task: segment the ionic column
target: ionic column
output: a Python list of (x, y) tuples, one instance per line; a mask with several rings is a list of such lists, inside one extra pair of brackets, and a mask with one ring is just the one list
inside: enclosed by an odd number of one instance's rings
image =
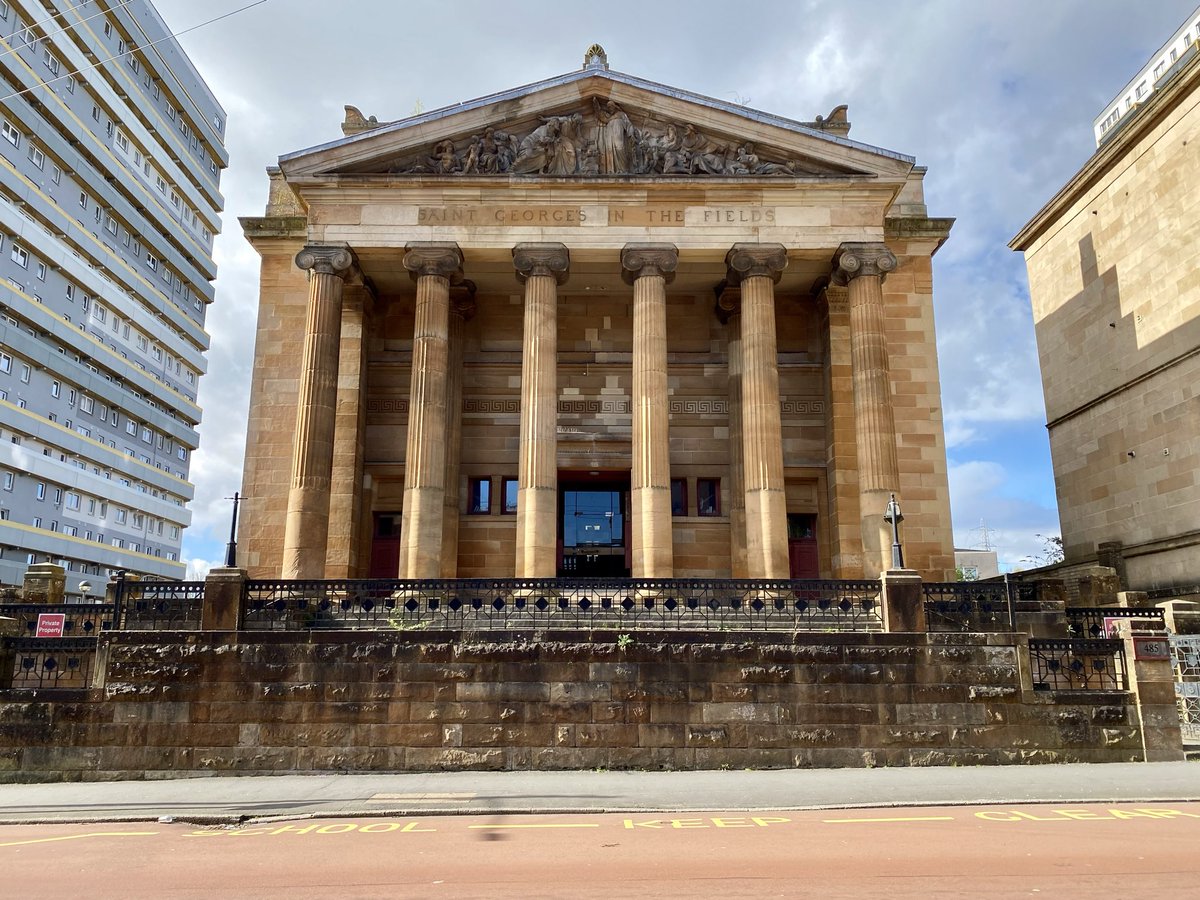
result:
[(281, 577), (285, 579), (321, 579), (325, 574), (340, 344), (343, 287), (345, 279), (355, 265), (354, 255), (346, 244), (307, 245), (296, 257), (296, 266), (309, 272), (309, 293), (299, 383), (291, 478), (286, 519)]
[(447, 388), (450, 293), (450, 281), (461, 276), (462, 255), (455, 243), (410, 243), (402, 262), (417, 284), (412, 360), (399, 571), (399, 578), (418, 579), (439, 578), (441, 571), (447, 420)]
[(457, 578), (458, 537), (460, 518), (460, 498), (461, 445), (464, 337), (465, 323), (475, 315), (475, 284), (469, 280), (450, 289), (449, 356), (447, 391), (447, 428), (445, 452), (444, 503), (442, 541), (441, 578)]
[(669, 578), (673, 576), (673, 544), (670, 483), (666, 317), (666, 284), (673, 279), (679, 253), (673, 244), (627, 244), (621, 253), (622, 276), (634, 289), (633, 309), (632, 426), (631, 521), (634, 537), (631, 574), (636, 578)]
[(742, 375), (741, 300), (740, 291), (723, 282), (716, 289), (716, 313), (725, 326), (727, 345), (728, 407), (730, 552), (732, 577), (738, 579), (748, 578), (746, 547), (746, 509), (742, 415)]
[(855, 429), (859, 475), (860, 517), (865, 578), (875, 578), (890, 567), (891, 528), (882, 519), (891, 492), (898, 492), (899, 476), (882, 292), (883, 277), (897, 266), (897, 259), (883, 243), (843, 243), (834, 258), (833, 282), (848, 287)]
[(743, 464), (745, 484), (747, 573), (752, 578), (784, 579), (789, 575), (777, 347), (773, 289), (787, 263), (786, 249), (780, 244), (745, 244), (735, 244), (727, 255), (730, 282), (740, 285), (742, 305), (741, 327)]
[(557, 539), (557, 286), (567, 279), (569, 267), (569, 252), (565, 245), (558, 243), (522, 243), (513, 248), (513, 262), (519, 278), (526, 285), (523, 330), (515, 572), (517, 577), (554, 577), (556, 573)]

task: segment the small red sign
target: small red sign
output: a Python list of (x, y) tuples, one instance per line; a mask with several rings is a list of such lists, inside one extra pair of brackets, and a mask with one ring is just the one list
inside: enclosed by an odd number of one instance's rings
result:
[(36, 638), (59, 638), (63, 637), (65, 627), (66, 613), (40, 613), (38, 616), (36, 634)]

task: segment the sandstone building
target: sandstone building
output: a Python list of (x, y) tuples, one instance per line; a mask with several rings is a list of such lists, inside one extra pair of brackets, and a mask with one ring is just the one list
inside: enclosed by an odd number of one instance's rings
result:
[(1107, 108), (1115, 109), (1131, 90), (1136, 101), (1106, 127), (1098, 150), (1009, 244), (1026, 254), (1066, 561), (1100, 560), (1123, 570), (1126, 589), (1155, 590), (1195, 584), (1200, 570), (1200, 396), (1200, 245), (1198, 241), (1200, 100), (1199, 9), (1149, 63), (1151, 90), (1141, 91), (1146, 69)]
[(927, 216), (920, 168), (912, 158), (849, 140), (845, 108), (803, 124), (611, 71), (601, 48), (592, 47), (580, 71), (396, 122), (380, 123), (348, 106), (343, 139), (281, 157), (264, 217), (242, 219), (245, 234), (262, 257), (260, 304), (245, 474), (241, 561), (255, 577), (863, 577), (888, 567), (891, 537), (881, 516), (893, 491), (903, 505), (906, 563), (937, 580), (954, 568), (933, 312), (931, 259), (953, 222)]

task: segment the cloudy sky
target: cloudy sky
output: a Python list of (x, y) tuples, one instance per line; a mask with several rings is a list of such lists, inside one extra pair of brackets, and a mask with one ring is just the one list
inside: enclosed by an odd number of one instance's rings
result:
[[(930, 170), (925, 182), (930, 215), (957, 217), (952, 237), (935, 258), (935, 295), (956, 546), (980, 546), (986, 534), (1008, 568), (1043, 550), (1040, 536), (1059, 532), (1024, 262), (1005, 245), (1021, 226), (1092, 155), (1092, 119), (1194, 9), (1194, 0), (804, 0), (750, 3), (516, 2), (399, 3), (392, 0), (268, 0), (182, 37), (181, 42), (227, 111), (231, 167), (223, 174), (224, 232), (217, 242), (218, 300), (209, 311), (210, 365), (199, 394), (205, 417), (192, 471), (198, 494), (183, 550), (197, 571), (222, 558), (233, 491), (239, 488), (256, 310), (257, 256), (242, 239), (237, 217), (262, 214), (268, 185), (263, 170), (282, 154), (339, 138), (344, 103), (390, 120), (575, 70), (591, 42), (602, 43), (615, 70), (806, 121), (848, 102), (854, 139), (914, 156)], [(179, 32), (253, 0), (156, 0), (167, 23)]]

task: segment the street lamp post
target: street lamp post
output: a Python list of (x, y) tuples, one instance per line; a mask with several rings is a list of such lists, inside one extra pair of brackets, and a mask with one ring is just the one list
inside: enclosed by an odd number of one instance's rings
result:
[(240, 494), (236, 491), (232, 498), (225, 498), (233, 500), (233, 506), (230, 537), (226, 550), (225, 565), (226, 568), (236, 568), (236, 553), (237, 549), (236, 536), (238, 506), (241, 499)]
[(899, 531), (899, 525), (903, 520), (902, 514), (894, 493), (892, 493), (883, 518), (891, 525), (893, 538), (892, 547), (892, 569), (904, 569), (902, 546), (900, 542)]

